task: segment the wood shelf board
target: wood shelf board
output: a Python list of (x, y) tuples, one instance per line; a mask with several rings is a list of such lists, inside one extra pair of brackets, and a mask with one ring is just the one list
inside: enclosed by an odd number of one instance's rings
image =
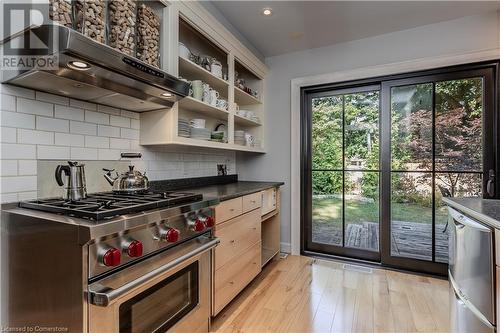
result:
[(178, 102), (179, 108), (195, 112), (218, 119), (227, 121), (229, 113), (227, 110), (215, 107), (209, 104), (191, 97), (185, 97)]
[(157, 142), (145, 144), (141, 143), (141, 145), (150, 146), (188, 146), (209, 148), (230, 150), (239, 151), (250, 152), (262, 154), (266, 152), (259, 148), (242, 146), (234, 144), (217, 142), (213, 141), (203, 140), (176, 136), (172, 141), (161, 142)]
[(262, 267), (270, 261), (279, 253), (279, 249), (278, 251), (262, 247), (261, 254), (262, 257), (261, 261), (261, 265)]
[(277, 215), (279, 212), (276, 208), (275, 210), (267, 214), (262, 216), (261, 222), (265, 222), (271, 220), (269, 219)]
[(250, 105), (263, 104), (260, 100), (237, 87), (234, 87), (234, 93), (235, 91), (234, 97), (235, 101), (239, 106), (246, 105)]
[(262, 124), (241, 116), (240, 116), (236, 114), (234, 116), (234, 122), (239, 125), (246, 126), (255, 127), (262, 126)]
[(179, 76), (180, 76), (189, 80), (194, 80), (198, 79), (203, 81), (209, 84), (213, 88), (223, 95), (227, 95), (227, 87), (229, 86), (229, 82), (226, 81), (212, 74), (212, 73), (193, 62), (189, 60), (179, 56)]

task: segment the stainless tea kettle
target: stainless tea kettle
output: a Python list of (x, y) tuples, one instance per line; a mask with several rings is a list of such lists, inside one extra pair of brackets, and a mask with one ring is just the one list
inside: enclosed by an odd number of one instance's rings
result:
[(123, 192), (127, 193), (134, 192), (140, 192), (147, 191), (149, 187), (149, 181), (145, 174), (135, 170), (133, 165), (129, 165), (129, 170), (119, 174), (116, 171), (116, 175), (114, 178), (111, 174), (115, 169), (103, 169), (106, 173), (104, 177), (113, 187), (113, 192)]
[(84, 164), (79, 164), (75, 161), (68, 161), (68, 165), (57, 165), (55, 172), (55, 177), (57, 182), (59, 186), (65, 185), (62, 175), (64, 173), (67, 177), (66, 186), (66, 190), (64, 198), (72, 201), (76, 201), (87, 198), (86, 182), (85, 179)]
[[(107, 173), (103, 176), (113, 187), (113, 192), (123, 193), (146, 192), (149, 188), (149, 181), (145, 174), (135, 170), (133, 165), (129, 165), (129, 170), (124, 172), (119, 175), (117, 171), (115, 177), (112, 176), (112, 172), (116, 170), (112, 169), (108, 169), (102, 168)], [(121, 158), (141, 158), (143, 154), (139, 153), (127, 152), (121, 152)]]

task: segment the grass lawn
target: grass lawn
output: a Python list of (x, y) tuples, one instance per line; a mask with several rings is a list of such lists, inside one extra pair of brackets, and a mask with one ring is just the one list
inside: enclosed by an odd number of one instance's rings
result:
[[(342, 220), (341, 208), (342, 204), (342, 200), (338, 198), (319, 198), (313, 196), (313, 219), (315, 223), (322, 222), (340, 224)], [(346, 200), (346, 210), (345, 215), (347, 223), (379, 222), (379, 202), (368, 203), (356, 200)], [(424, 207), (411, 203), (392, 203), (392, 220), (412, 222), (423, 223), (431, 223), (432, 219), (432, 209), (428, 207)], [(447, 212), (446, 207), (439, 207), (436, 211), (436, 223), (446, 223), (447, 219)]]

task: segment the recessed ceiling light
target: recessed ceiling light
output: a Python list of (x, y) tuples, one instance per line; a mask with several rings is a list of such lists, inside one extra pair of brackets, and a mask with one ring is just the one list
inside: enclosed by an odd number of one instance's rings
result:
[(68, 66), (71, 68), (78, 70), (86, 70), (90, 68), (91, 67), (88, 63), (81, 61), (70, 61), (69, 63), (68, 61)]
[(267, 16), (271, 16), (273, 13), (272, 8), (268, 8), (270, 7), (266, 8), (263, 8), (262, 13), (262, 15)]
[(168, 98), (172, 97), (172, 94), (170, 93), (162, 93), (161, 96)]

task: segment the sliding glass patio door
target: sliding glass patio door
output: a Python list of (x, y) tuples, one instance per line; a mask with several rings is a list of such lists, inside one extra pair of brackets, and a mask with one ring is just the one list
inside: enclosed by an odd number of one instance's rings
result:
[(359, 88), (336, 90), (318, 93), (310, 96), (311, 118), (311, 223), (308, 229), (311, 249), (339, 255), (347, 255), (358, 258), (376, 260), (380, 257), (379, 250), (379, 214), (380, 142), (379, 117), (380, 113), (380, 85)]
[(353, 82), (351, 88), (344, 85), (311, 88), (303, 90), (302, 135), (302, 249), (306, 252), (315, 252), (381, 262), (386, 265), (432, 273), (445, 274), (448, 255), (448, 238), (447, 211), (442, 201), (443, 197), (473, 196), (494, 197), (496, 145), (494, 137), (494, 66), (467, 70), (453, 70), (421, 75), (416, 74), (364, 82)]
[(443, 197), (495, 197), (493, 182), (495, 171), (494, 163), (495, 147), (493, 132), (495, 118), (493, 114), (493, 76), (491, 70), (472, 70), (460, 72), (439, 74), (382, 82), (383, 134), (382, 153), (383, 159), (381, 212), (384, 223), (381, 240), (383, 245), (382, 261), (392, 266), (444, 274), (448, 260), (448, 228), (447, 209), (442, 200)]

